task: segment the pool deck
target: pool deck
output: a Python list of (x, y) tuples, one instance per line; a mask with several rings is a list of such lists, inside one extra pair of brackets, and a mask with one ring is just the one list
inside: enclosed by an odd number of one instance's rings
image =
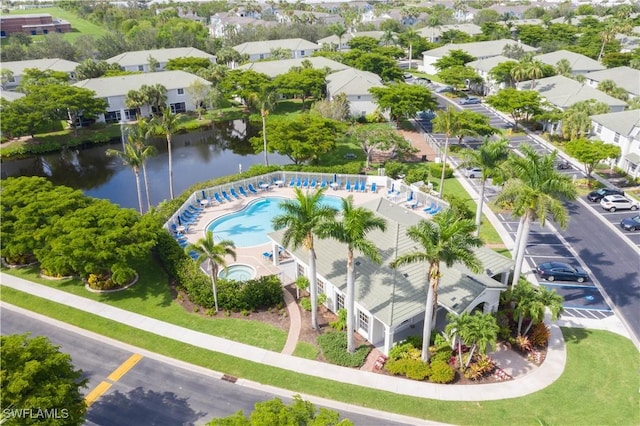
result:
[[(209, 223), (224, 215), (239, 211), (253, 201), (261, 197), (275, 197), (294, 198), (294, 190), (290, 187), (280, 187), (272, 186), (267, 190), (260, 190), (258, 194), (221, 204), (216, 203), (204, 209), (196, 223), (191, 225), (186, 235), (189, 243), (194, 243), (205, 235), (205, 231)], [(236, 247), (236, 258), (235, 262), (230, 256), (226, 259), (227, 265), (238, 264), (247, 264), (255, 267), (257, 276), (274, 275), (280, 275), (285, 285), (290, 283), (287, 278), (293, 281), (295, 273), (288, 270), (291, 262), (287, 258), (286, 252), (280, 261), (280, 266), (276, 266), (272, 261), (264, 257), (263, 253), (272, 249), (271, 242), (251, 247)], [(356, 206), (378, 198), (386, 198), (387, 188), (381, 186), (376, 193), (368, 192), (350, 192), (343, 189), (329, 189), (324, 193), (328, 196), (338, 196), (344, 198), (352, 194)], [(429, 218), (421, 207), (411, 210), (416, 214)], [(397, 203), (405, 206), (404, 200)]]

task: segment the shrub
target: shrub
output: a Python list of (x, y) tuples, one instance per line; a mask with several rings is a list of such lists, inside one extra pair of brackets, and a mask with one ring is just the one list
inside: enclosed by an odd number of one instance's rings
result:
[(117, 286), (115, 282), (111, 278), (109, 275), (103, 274), (90, 274), (87, 280), (89, 287), (96, 290), (108, 290), (113, 288)]
[(403, 375), (413, 380), (423, 380), (428, 377), (431, 371), (428, 364), (419, 359), (404, 358), (402, 359), (388, 360), (384, 368), (390, 373), (396, 375)]
[(327, 361), (334, 364), (347, 367), (361, 367), (364, 363), (371, 349), (369, 346), (361, 345), (351, 354), (347, 352), (347, 337), (345, 332), (330, 332), (318, 336), (317, 341), (324, 356)]
[(434, 361), (442, 361), (448, 364), (450, 360), (453, 355), (453, 351), (450, 346), (441, 346), (443, 347), (439, 347), (433, 354), (431, 358), (433, 362)]
[(283, 292), (282, 285), (277, 276), (272, 275), (262, 277), (244, 282), (222, 279), (218, 281), (218, 296), (219, 304), (228, 310), (237, 312), (246, 311), (254, 311), (263, 308), (269, 308), (276, 305), (282, 301), (283, 297)]
[(407, 166), (404, 164), (397, 161), (388, 161), (384, 164), (385, 174), (390, 177), (395, 177), (401, 174), (406, 174)]
[(131, 283), (135, 277), (136, 273), (133, 269), (125, 265), (113, 265), (112, 270), (111, 278), (117, 286), (123, 286)]
[(474, 219), (475, 213), (471, 208), (468, 202), (470, 200), (451, 194), (446, 194), (444, 197), (449, 204), (451, 209), (456, 213), (456, 216), (467, 219)]
[(311, 310), (311, 302), (309, 297), (305, 297), (300, 299), (300, 304), (302, 308), (306, 311), (310, 312)]
[(406, 342), (395, 346), (389, 351), (389, 359), (420, 359), (421, 355), (421, 349), (417, 348), (411, 343)]
[[(438, 179), (439, 179), (442, 173), (442, 163), (429, 163), (429, 165), (430, 171), (432, 176), (438, 177)], [(447, 179), (453, 177), (453, 169), (448, 165), (447, 164), (445, 171), (445, 178)]]
[(339, 309), (337, 313), (337, 318), (335, 321), (331, 321), (329, 324), (331, 327), (337, 331), (342, 331), (346, 329), (347, 323), (347, 310), (345, 309)]
[(453, 381), (455, 377), (455, 372), (454, 368), (450, 366), (447, 362), (439, 360), (431, 361), (431, 373), (429, 376), (430, 381), (436, 383), (444, 384), (449, 383)]
[(483, 377), (492, 372), (495, 368), (495, 362), (485, 355), (481, 355), (476, 362), (470, 364), (468, 369), (465, 371), (464, 376), (469, 379), (474, 380), (478, 380)]
[(409, 184), (421, 181), (425, 182), (429, 182), (431, 177), (430, 175), (430, 171), (429, 167), (425, 165), (426, 166), (421, 166), (415, 167), (408, 171), (405, 178), (405, 182)]
[(530, 335), (530, 341), (532, 346), (539, 347), (543, 347), (547, 345), (550, 337), (550, 331), (547, 325), (543, 322), (539, 322), (533, 326)]
[(526, 336), (518, 335), (515, 339), (515, 344), (518, 349), (523, 352), (530, 352), (532, 349), (532, 347), (530, 339)]
[(386, 362), (384, 367), (390, 374), (397, 375), (405, 375), (409, 364), (412, 360), (408, 358), (394, 358), (396, 359), (390, 357), (388, 361)]
[(423, 341), (423, 337), (420, 335), (414, 335), (406, 338), (405, 341), (406, 343), (410, 343), (413, 347), (418, 349), (422, 349)]

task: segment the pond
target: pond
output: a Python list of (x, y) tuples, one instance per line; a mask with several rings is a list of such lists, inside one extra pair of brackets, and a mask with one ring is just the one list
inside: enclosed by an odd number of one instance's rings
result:
[[(108, 199), (123, 207), (138, 208), (135, 176), (131, 168), (124, 165), (119, 158), (106, 156), (107, 149), (122, 149), (121, 141), (107, 145), (96, 146), (84, 149), (64, 151), (22, 159), (2, 161), (2, 178), (18, 176), (39, 176), (46, 177), (56, 185), (64, 185), (81, 190), (89, 196)], [(172, 152), (174, 183), (174, 194), (179, 194), (195, 183), (246, 170), (254, 164), (264, 164), (263, 153), (254, 154), (248, 138), (258, 135), (258, 128), (248, 125), (243, 119), (229, 122), (215, 124), (211, 130), (175, 135), (172, 140)], [(157, 148), (158, 154), (147, 161), (146, 166), (152, 204), (156, 205), (163, 200), (169, 198), (168, 156), (166, 139), (154, 139), (151, 143)], [(288, 158), (275, 154), (269, 154), (269, 164), (285, 164), (290, 162)], [(141, 185), (144, 193), (144, 184), (141, 177)]]

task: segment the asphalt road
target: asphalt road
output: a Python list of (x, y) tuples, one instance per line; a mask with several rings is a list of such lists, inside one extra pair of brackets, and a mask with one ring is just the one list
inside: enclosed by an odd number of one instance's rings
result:
[[(240, 410), (250, 414), (255, 403), (278, 397), (286, 403), (291, 402), (287, 398), (225, 381), (218, 378), (167, 363), (144, 355), (139, 362), (111, 386), (89, 409), (87, 415), (87, 424), (92, 425), (126, 426), (163, 425), (169, 426), (203, 424), (211, 419), (228, 416)], [(85, 396), (132, 355), (132, 351), (78, 333), (73, 329), (63, 328), (4, 307), (0, 311), (1, 334), (5, 335), (29, 332), (36, 336), (46, 336), (64, 352), (70, 354), (75, 367), (82, 369), (89, 382), (88, 386), (84, 391)], [(343, 418), (348, 418), (356, 425), (401, 425), (406, 424), (384, 419), (384, 414), (374, 417), (337, 409)]]

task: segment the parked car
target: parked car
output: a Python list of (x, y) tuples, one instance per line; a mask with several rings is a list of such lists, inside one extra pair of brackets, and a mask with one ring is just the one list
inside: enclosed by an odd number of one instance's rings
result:
[(413, 74), (409, 73), (404, 73), (403, 76), (404, 80), (410, 80), (414, 78)]
[(477, 168), (469, 168), (464, 170), (465, 176), (467, 176), (469, 178), (474, 178), (483, 176), (482, 175), (482, 168), (475, 167)]
[(440, 87), (436, 89), (436, 93), (443, 93), (450, 92), (454, 92), (454, 88), (450, 86), (443, 86), (445, 87)]
[(622, 195), (616, 195), (610, 195), (603, 197), (600, 203), (602, 208), (611, 212), (615, 212), (617, 210), (637, 210), (640, 206), (640, 202), (630, 199)]
[(481, 99), (477, 97), (468, 97), (463, 99), (458, 102), (462, 105), (479, 104), (481, 103)]
[(587, 195), (587, 199), (592, 202), (599, 202), (604, 196), (613, 195), (624, 195), (624, 192), (622, 190), (611, 188), (601, 188), (591, 192)]
[(624, 230), (631, 231), (636, 231), (640, 230), (640, 215), (635, 215), (637, 216), (628, 217), (621, 220), (620, 225)]
[(432, 82), (430, 79), (422, 77), (416, 77), (414, 80), (418, 83), (424, 85), (431, 84)]
[(545, 262), (538, 265), (536, 271), (540, 277), (549, 281), (561, 280), (562, 281), (576, 281), (582, 283), (588, 279), (588, 274), (580, 268), (576, 268), (566, 263), (560, 262)]

